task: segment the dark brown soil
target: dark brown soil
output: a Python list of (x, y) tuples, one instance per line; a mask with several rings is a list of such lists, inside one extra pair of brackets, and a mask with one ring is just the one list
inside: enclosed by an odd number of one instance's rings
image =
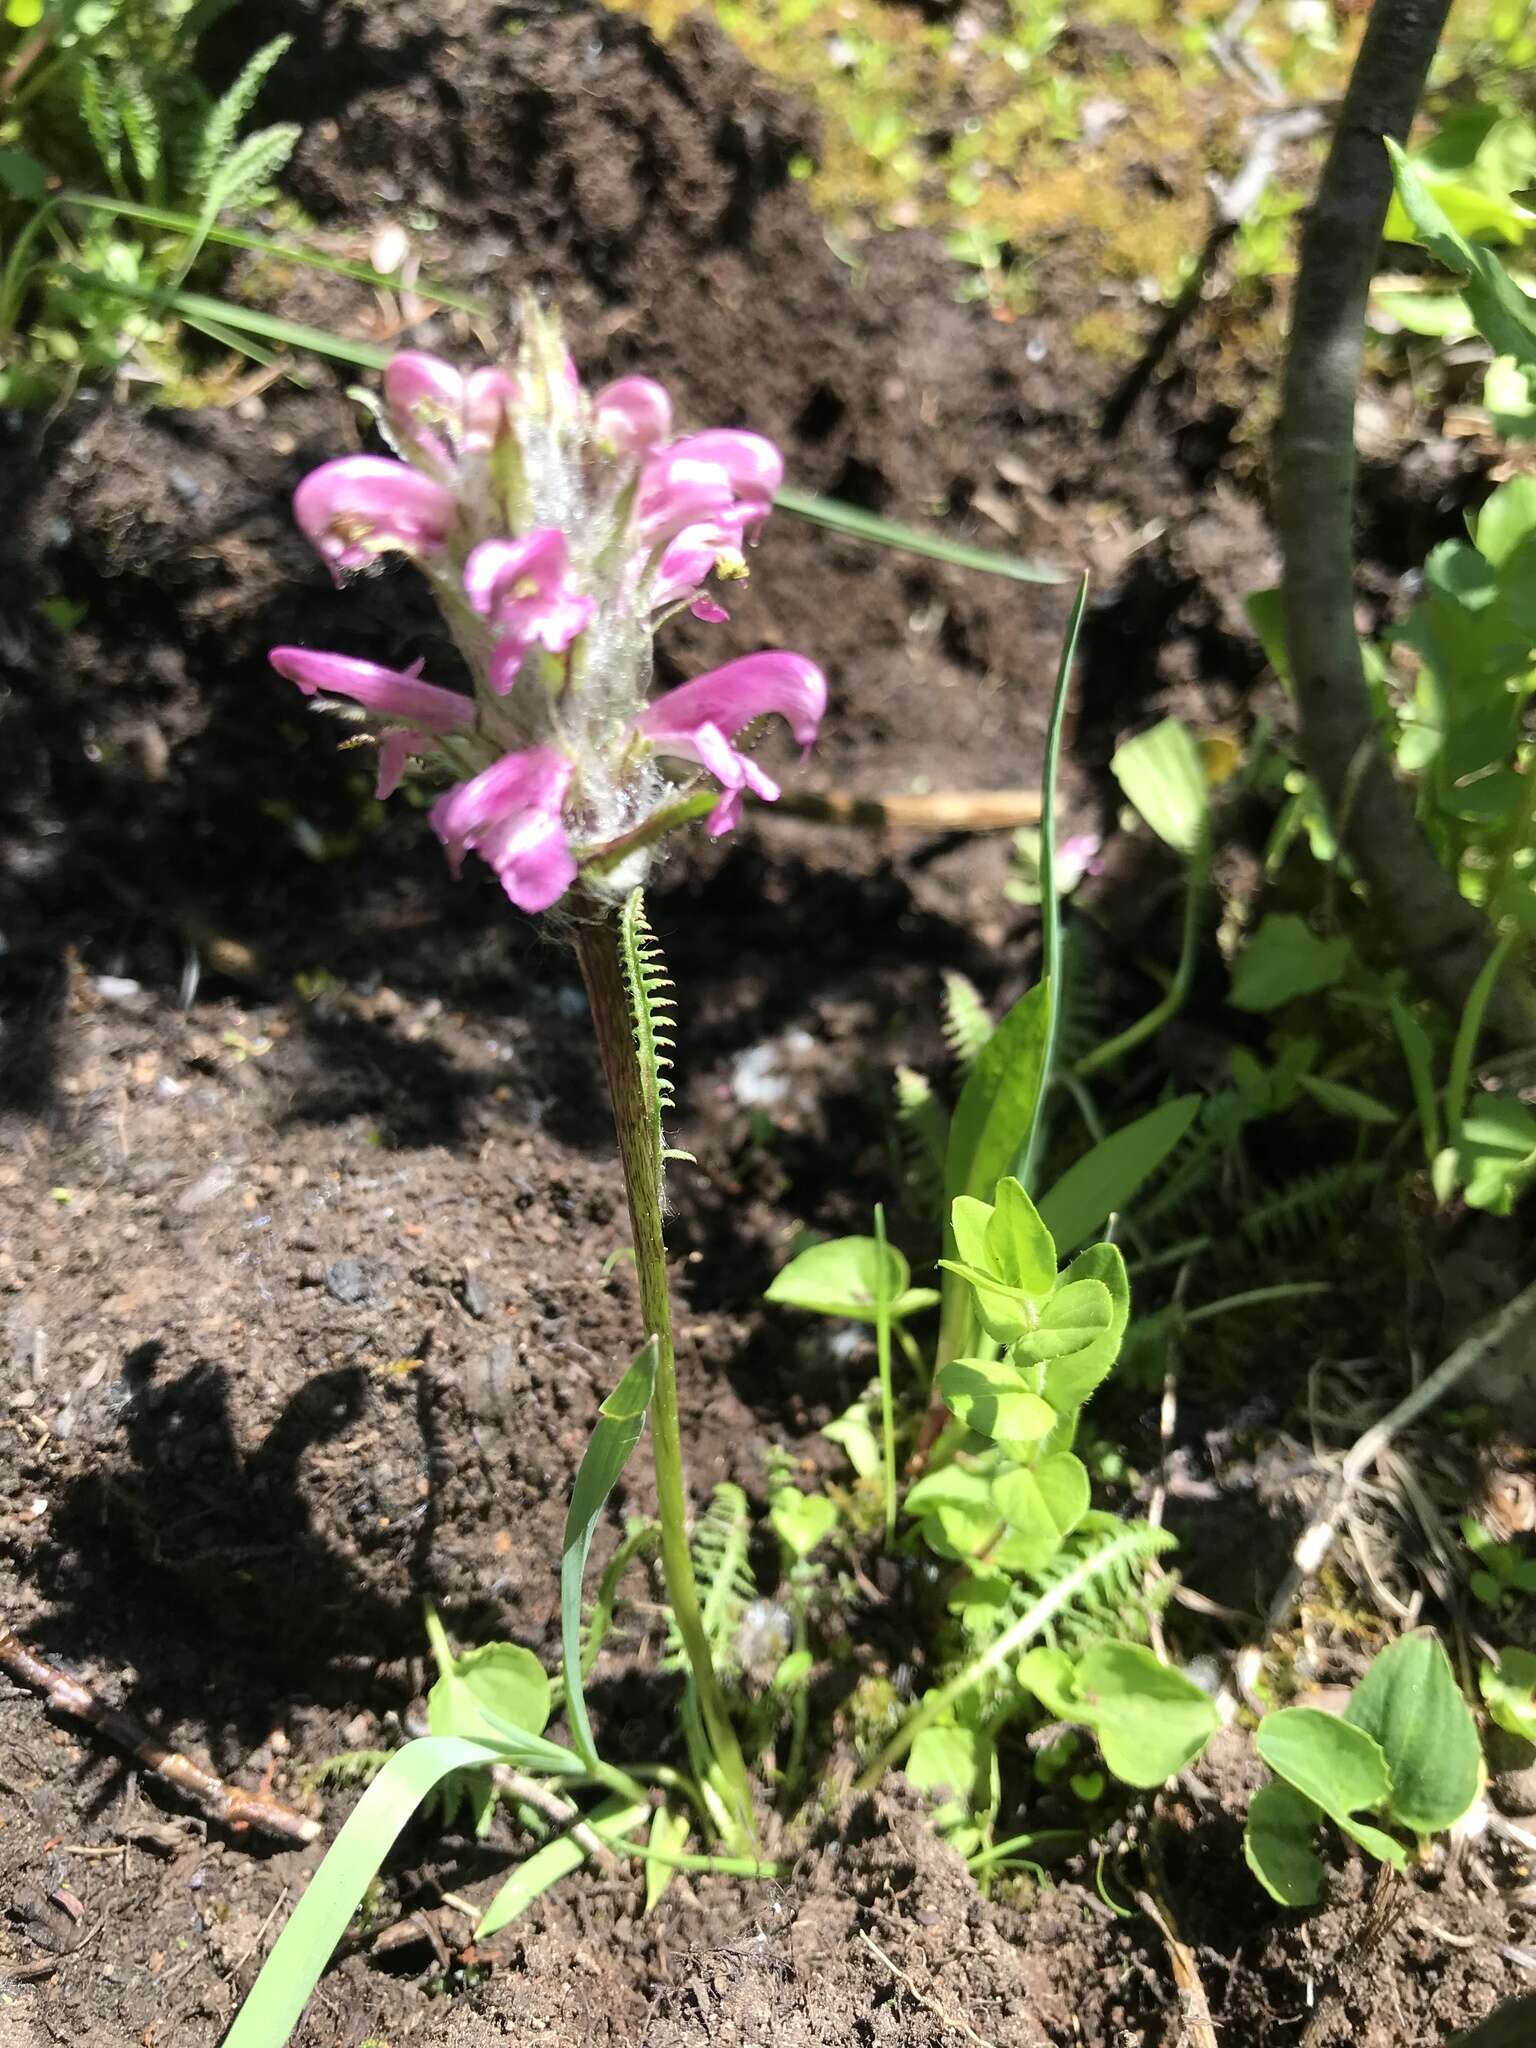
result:
[[(391, 1745), (425, 1684), (420, 1600), (429, 1595), (457, 1636), (557, 1649), (556, 1557), (570, 1473), (638, 1326), (620, 1189), (574, 965), (478, 881), (455, 887), (407, 808), (382, 816), (264, 663), (272, 641), (303, 639), (391, 659), (435, 654), (432, 620), (404, 577), (338, 598), (291, 530), (286, 497), (305, 468), (358, 439), (344, 377), (321, 372), (222, 409), (175, 414), (82, 397), (58, 421), (8, 420), (0, 912), (9, 1016), (0, 1173), (0, 1584), (21, 1633), (172, 1741), (339, 1823), (350, 1794), (308, 1791), (306, 1773), (339, 1749)], [(345, 10), (284, 0), (258, 26), (295, 32), (284, 110), (312, 124), (289, 183), (322, 230), (344, 239), (428, 211), (427, 268), (503, 310), (526, 284), (558, 296), (585, 368), (661, 375), (692, 419), (749, 421), (784, 442), (796, 481), (902, 517), (948, 512), (982, 539), (1097, 571), (1067, 795), (1078, 821), (1106, 824), (1108, 749), (1158, 704), (1237, 718), (1260, 674), (1239, 602), (1274, 569), (1260, 507), (1224, 463), (1233, 421), (1200, 418), (1188, 379), (1175, 375), (1109, 447), (1094, 436), (1108, 376), (1074, 359), (1049, 316), (1026, 337), (954, 302), (936, 250), (887, 240), (857, 282), (831, 255), (787, 168), (814, 135), (704, 24), (661, 51), (641, 28), (582, 4), (525, 9), (388, 0)], [(891, 842), (781, 820), (675, 855), (653, 907), (683, 999), (681, 1137), (700, 1160), (676, 1185), (686, 1438), (695, 1493), (728, 1476), (760, 1495), (769, 1445), (821, 1456), (815, 1433), (867, 1376), (759, 1302), (797, 1229), (857, 1225), (886, 1188), (881, 1101), (893, 1058), (931, 1058), (937, 974), (956, 965), (1004, 1000), (1028, 978), (1034, 923), (1001, 896), (1005, 841)], [(488, 1981), (452, 2005), (423, 1998), (442, 1970), (426, 1944), (346, 1955), (324, 1982), (300, 2037), (306, 2048), (493, 2042), (1119, 2044), (1183, 2039), (1161, 1939), (1072, 1883), (1033, 1902), (987, 1900), (897, 1792), (792, 1842), (782, 1887), (678, 1879), (650, 1920), (629, 1880), (574, 1879), (496, 1942)], [(0, 1701), (0, 2043), (199, 2048), (216, 2041), (318, 1852), (277, 1852), (212, 1829), (18, 1689)], [(739, 615), (708, 649), (787, 643), (826, 663), (835, 697), (815, 780), (864, 792), (1031, 783), (1066, 591), (1004, 583), (870, 550), (779, 518)], [(1170, 1881), (1227, 2040), (1256, 2048), (1297, 2040), (1313, 2000), (1344, 1999), (1321, 2041), (1432, 2042), (1516, 1985), (1481, 1864), (1422, 1892), (1371, 1959), (1353, 1956), (1367, 1914), (1344, 1871), (1333, 1909), (1301, 1924), (1265, 1910), (1241, 1868), (1242, 1747), (1204, 1770), (1221, 1802), (1168, 1851)], [(484, 1899), (520, 1848), (419, 1828), (392, 1864), (373, 1928), (462, 1892)], [(664, 1740), (673, 1715), (642, 1614), (601, 1664), (593, 1701), (616, 1753)], [(376, 312), (322, 279), (255, 270), (246, 286), (296, 317), (377, 332)], [(612, 1528), (647, 1499), (639, 1465), (615, 1498)], [(707, 645), (691, 627), (664, 657), (686, 671)], [(977, 523), (978, 492), (1016, 531)]]

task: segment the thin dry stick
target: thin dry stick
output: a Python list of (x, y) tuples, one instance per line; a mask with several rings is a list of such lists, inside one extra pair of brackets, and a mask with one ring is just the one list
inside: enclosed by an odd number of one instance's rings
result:
[(786, 790), (775, 804), (754, 806), (759, 816), (791, 816), (814, 821), (868, 829), (925, 832), (994, 832), (1039, 824), (1041, 816), (1041, 800), (1038, 788), (968, 792), (898, 793), (880, 797), (863, 797), (847, 791)]
[(541, 1783), (509, 1768), (497, 1766), (492, 1773), (501, 1789), (513, 1798), (537, 1811), (569, 1833), (576, 1843), (600, 1870), (611, 1873), (617, 1866), (612, 1853), (597, 1834), (583, 1820), (578, 1807)]
[(173, 1786), (212, 1819), (236, 1829), (248, 1828), (285, 1840), (308, 1844), (320, 1835), (320, 1824), (269, 1796), (226, 1784), (206, 1767), (183, 1754), (168, 1749), (128, 1715), (100, 1700), (91, 1689), (26, 1646), (8, 1625), (0, 1621), (0, 1669), (43, 1696), (49, 1708), (82, 1721), (133, 1755), (150, 1773)]
[(941, 2003), (921, 1990), (912, 1979), (866, 1931), (861, 1930), (859, 1938), (864, 1945), (905, 1989), (918, 2005), (935, 2016), (945, 2028), (961, 2034), (977, 2048), (992, 2048), (992, 2044), (976, 2033), (962, 2017), (952, 2013)]
[(1324, 1506), (1306, 1528), (1294, 1549), (1292, 1569), (1271, 1603), (1265, 1626), (1265, 1636), (1273, 1636), (1289, 1617), (1305, 1581), (1317, 1574), (1333, 1547), (1346, 1505), (1375, 1463), (1402, 1431), (1443, 1398), (1469, 1373), (1505, 1349), (1520, 1347), (1529, 1368), (1536, 1339), (1536, 1283), (1530, 1284), (1504, 1308), (1477, 1329), (1395, 1407), (1361, 1435), (1346, 1456)]
[(1159, 1931), (1165, 1946), (1178, 1995), (1183, 2040), (1195, 2048), (1219, 2048), (1219, 2041), (1194, 1953), (1180, 1937), (1171, 1907), (1161, 1852), (1156, 1840), (1160, 1819), (1155, 1814), (1143, 1845), (1142, 1860), (1148, 1886), (1133, 1893), (1139, 1906)]

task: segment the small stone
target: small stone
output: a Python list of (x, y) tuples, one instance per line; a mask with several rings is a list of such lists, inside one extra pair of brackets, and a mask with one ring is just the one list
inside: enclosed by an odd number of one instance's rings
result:
[(326, 1268), (323, 1282), (326, 1292), (336, 1301), (344, 1305), (357, 1305), (367, 1300), (373, 1292), (372, 1282), (366, 1270), (360, 1261), (348, 1258), (334, 1261)]
[(474, 1269), (466, 1269), (461, 1288), (461, 1299), (466, 1312), (475, 1319), (483, 1319), (490, 1312), (490, 1301), (483, 1283)]
[(216, 1164), (181, 1194), (177, 1201), (177, 1209), (184, 1214), (195, 1213), (230, 1191), (236, 1183), (235, 1167), (223, 1162)]

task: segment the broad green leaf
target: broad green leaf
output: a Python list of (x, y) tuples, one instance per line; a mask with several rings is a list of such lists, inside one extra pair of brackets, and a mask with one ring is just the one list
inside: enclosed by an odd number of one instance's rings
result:
[(537, 1657), (525, 1647), (501, 1641), (480, 1645), (455, 1658), (430, 1689), (427, 1700), (428, 1722), (431, 1734), (497, 1743), (508, 1728), (533, 1737), (540, 1737), (549, 1717), (551, 1705), (549, 1681)]
[(1195, 853), (1206, 831), (1209, 811), (1208, 781), (1198, 745), (1185, 725), (1168, 717), (1152, 728), (1123, 743), (1112, 756), (1111, 769), (1129, 803), (1162, 841), (1187, 858)]
[(1469, 1206), (1497, 1215), (1510, 1215), (1516, 1199), (1536, 1171), (1536, 1115), (1515, 1095), (1480, 1095), (1463, 1119), (1455, 1167)]
[(1004, 1360), (954, 1360), (941, 1369), (935, 1380), (935, 1389), (960, 1421), (981, 1436), (1010, 1445), (1033, 1447), (1046, 1437), (1056, 1422), (1056, 1413), (1049, 1403), (1028, 1388), (1020, 1374)]
[(1016, 1674), (1019, 1684), (1034, 1695), (1053, 1718), (1066, 1722), (1080, 1722), (1082, 1717), (1073, 1659), (1062, 1649), (1040, 1646), (1026, 1651), (1018, 1660)]
[(1490, 417), (1495, 433), (1507, 440), (1528, 440), (1536, 437), (1536, 366), (1523, 366), (1508, 356), (1497, 356), (1490, 364), (1484, 378), (1483, 404)]
[(592, 1763), (598, 1759), (584, 1699), (581, 1645), (582, 1588), (585, 1569), (598, 1520), (643, 1431), (658, 1364), (658, 1343), (654, 1335), (642, 1348), (613, 1392), (601, 1404), (596, 1424), (578, 1470), (564, 1532), (560, 1576), (562, 1639), (567, 1717), (578, 1750)]
[(1338, 983), (1347, 968), (1351, 949), (1345, 938), (1324, 939), (1315, 936), (1301, 917), (1287, 913), (1268, 914), (1240, 953), (1233, 971), (1230, 1000), (1234, 1007), (1251, 1012), (1269, 1012), (1295, 997), (1323, 990)]
[(1416, 1630), (1380, 1652), (1353, 1692), (1344, 1714), (1347, 1722), (1376, 1740), (1392, 1774), (1389, 1810), (1395, 1820), (1417, 1834), (1431, 1834), (1449, 1828), (1471, 1808), (1481, 1787), (1482, 1761), (1475, 1721), (1460, 1691), (1442, 1645), (1430, 1630)]
[[(648, 1916), (657, 1906), (676, 1872), (676, 1865), (659, 1858), (677, 1856), (684, 1849), (690, 1830), (688, 1814), (662, 1806), (653, 1812), (649, 1834), (649, 1846), (661, 1856), (647, 1861), (645, 1868), (645, 1897), (644, 1914)], [(613, 1832), (627, 1832), (632, 1822)]]
[(1396, 1126), (1402, 1119), (1400, 1113), (1378, 1099), (1348, 1085), (1319, 1076), (1304, 1073), (1298, 1077), (1301, 1086), (1329, 1113), (1350, 1120), (1381, 1126)]
[(1063, 1288), (1091, 1281), (1103, 1286), (1108, 1293), (1111, 1313), (1108, 1327), (1092, 1342), (1076, 1352), (1051, 1359), (1046, 1365), (1044, 1396), (1059, 1413), (1070, 1416), (1078, 1410), (1108, 1375), (1118, 1357), (1129, 1319), (1130, 1294), (1123, 1256), (1117, 1246), (1104, 1243), (1088, 1247), (1071, 1263), (1063, 1276)]
[(1480, 1664), (1479, 1685), (1491, 1719), (1508, 1733), (1536, 1744), (1536, 1654), (1518, 1648), (1506, 1647), (1499, 1652), (1497, 1667), (1485, 1658)]
[(1047, 1565), (1090, 1506), (1090, 1485), (1086, 1468), (1074, 1454), (1063, 1452), (1041, 1458), (1035, 1466), (1008, 1471), (994, 1481), (992, 1492), (995, 1505), (1028, 1555), (1024, 1569), (1036, 1573)]
[(1059, 1253), (1068, 1253), (1081, 1244), (1115, 1212), (1122, 1209), (1183, 1139), (1200, 1106), (1200, 1097), (1191, 1095), (1167, 1101), (1097, 1144), (1061, 1176), (1039, 1203), (1039, 1213)]
[(1077, 1354), (1102, 1342), (1112, 1327), (1114, 1311), (1108, 1288), (1096, 1279), (1081, 1279), (1063, 1282), (1043, 1308), (1037, 1326), (1016, 1341), (1009, 1356), (1016, 1365), (1023, 1366)]
[[(1042, 1080), (1051, 992), (1043, 982), (1027, 993), (1003, 1017), (967, 1077), (951, 1123), (945, 1170), (947, 1202), (962, 1194), (988, 1200), (1028, 1139), (1034, 1123)], [(957, 1275), (945, 1273), (938, 1350), (940, 1364), (956, 1356), (963, 1347), (971, 1324), (970, 1290)], [(946, 1252), (953, 1248), (953, 1233), (946, 1224)]]
[(1150, 1649), (1130, 1643), (1105, 1643), (1090, 1651), (1077, 1665), (1076, 1681), (1083, 1717), (1096, 1734), (1108, 1768), (1122, 1782), (1141, 1787), (1155, 1787), (1187, 1766), (1202, 1750), (1220, 1721), (1214, 1700), (1183, 1673), (1160, 1662)]
[(505, 1759), (504, 1748), (452, 1737), (429, 1737), (411, 1742), (392, 1756), (359, 1800), (291, 1913), (226, 2036), (223, 2048), (283, 2048), (301, 2017), (316, 1984), (391, 1847), (431, 1791), (453, 1772), (482, 1770)]
[(1496, 569), (1503, 567), (1522, 544), (1536, 532), (1536, 478), (1521, 476), (1512, 479), (1493, 491), (1468, 523), (1478, 553)]
[(27, 151), (15, 148), (0, 149), (0, 186), (13, 198), (34, 201), (41, 200), (47, 191), (48, 175), (44, 165)]
[(1386, 139), (1399, 197), (1417, 241), (1449, 269), (1465, 279), (1464, 296), (1480, 331), (1498, 356), (1511, 356), (1523, 363), (1536, 362), (1536, 303), (1517, 286), (1496, 256), (1466, 239), (1455, 227), (1412, 162), (1394, 141)]
[(1391, 1776), (1384, 1752), (1368, 1732), (1339, 1717), (1314, 1708), (1298, 1707), (1273, 1711), (1260, 1721), (1255, 1740), (1260, 1755), (1269, 1767), (1339, 1823), (1356, 1813), (1384, 1806), (1391, 1792)]
[(991, 1480), (980, 1472), (952, 1464), (925, 1475), (908, 1490), (905, 1503), (907, 1511), (921, 1519), (925, 1541), (941, 1556), (970, 1561), (986, 1549), (990, 1563), (1000, 1564), (997, 1542), (1000, 1521), (991, 1497)]
[(1337, 1817), (1340, 1829), (1378, 1860), (1390, 1863), (1396, 1870), (1401, 1871), (1406, 1867), (1406, 1851), (1403, 1845), (1382, 1830), (1360, 1820), (1356, 1817)]
[(1371, 303), (1410, 333), (1451, 342), (1463, 341), (1475, 333), (1475, 325), (1464, 295), (1456, 290), (1443, 288), (1437, 278), (1423, 282), (1398, 280), (1399, 289), (1380, 284), (1372, 292)]
[[(764, 1297), (771, 1302), (816, 1313), (874, 1323), (881, 1268), (881, 1248), (873, 1237), (850, 1236), (818, 1243), (803, 1251), (775, 1276)], [(886, 1244), (883, 1259), (891, 1316), (900, 1320), (934, 1304), (940, 1298), (934, 1290), (910, 1288), (910, 1267), (898, 1248)]]
[[(492, 1899), (474, 1929), (474, 1940), (485, 1940), (525, 1912), (535, 1900), (586, 1861), (587, 1853), (568, 1832), (545, 1844), (516, 1867)], [(650, 1810), (648, 1804), (629, 1800), (620, 1794), (605, 1799), (587, 1818), (592, 1825), (622, 1834), (642, 1823)], [(652, 1866), (647, 1866), (647, 1887), (649, 1891)]]
[(1321, 1813), (1316, 1805), (1284, 1780), (1274, 1780), (1262, 1787), (1251, 1799), (1244, 1836), (1244, 1856), (1253, 1874), (1277, 1902), (1290, 1908), (1315, 1905), (1321, 1896), (1325, 1870), (1312, 1845)]
[(833, 1502), (822, 1494), (806, 1494), (791, 1485), (774, 1490), (769, 1501), (769, 1518), (777, 1536), (796, 1559), (806, 1558), (830, 1535), (837, 1525), (838, 1511)]
[(1031, 1198), (1017, 1179), (1006, 1175), (996, 1185), (993, 1212), (986, 1229), (986, 1268), (1010, 1286), (1040, 1300), (1049, 1295), (1057, 1280), (1057, 1249)]

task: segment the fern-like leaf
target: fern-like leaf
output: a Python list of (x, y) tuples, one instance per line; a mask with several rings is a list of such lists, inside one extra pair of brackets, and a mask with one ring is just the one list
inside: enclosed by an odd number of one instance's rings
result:
[(897, 1066), (894, 1082), (895, 1151), (906, 1208), (914, 1217), (936, 1221), (942, 1210), (943, 1172), (948, 1134), (948, 1117), (926, 1077), (906, 1066)]
[(117, 107), (94, 60), (85, 59), (80, 66), (79, 103), (82, 118), (106, 175), (116, 188), (121, 186), (120, 155), (122, 129)]
[(1239, 1235), (1247, 1250), (1297, 1250), (1324, 1235), (1346, 1212), (1356, 1207), (1360, 1196), (1380, 1181), (1380, 1166), (1363, 1162), (1348, 1162), (1298, 1177), (1247, 1208), (1239, 1223)]
[(673, 1062), (675, 1000), (658, 943), (646, 917), (642, 890), (635, 888), (625, 902), (620, 921), (621, 952), (641, 1081), (659, 1161), (691, 1159), (692, 1155), (666, 1147), (662, 1117), (675, 1103), (670, 1073)]
[[(757, 1585), (749, 1563), (750, 1513), (746, 1495), (738, 1485), (727, 1481), (718, 1483), (695, 1531), (691, 1547), (705, 1633), (717, 1666), (723, 1668), (734, 1662), (734, 1641), (744, 1611), (757, 1598)], [(675, 1668), (686, 1668), (686, 1658), (680, 1638), (669, 1623), (670, 1662)]]
[(146, 187), (151, 187), (159, 171), (163, 155), (163, 141), (159, 109), (143, 74), (134, 65), (116, 67), (111, 83), (111, 93), (120, 130), (140, 179)]
[(995, 1022), (972, 981), (958, 971), (948, 970), (943, 974), (942, 1029), (953, 1060), (962, 1075), (969, 1073), (992, 1034)]
[(343, 1787), (370, 1784), (390, 1760), (392, 1751), (366, 1749), (339, 1753), (328, 1757), (304, 1771), (301, 1781), (306, 1791), (329, 1787)]
[(188, 197), (199, 212), (206, 208), (216, 175), (227, 163), (234, 150), (239, 128), (254, 104), (269, 72), (290, 46), (292, 37), (280, 34), (255, 53), (227, 91), (214, 104), (204, 120), (190, 169)]
[(297, 124), (280, 122), (243, 138), (210, 180), (203, 203), (204, 216), (214, 221), (223, 213), (253, 203), (265, 194), (271, 183), (289, 159), (303, 131)]

